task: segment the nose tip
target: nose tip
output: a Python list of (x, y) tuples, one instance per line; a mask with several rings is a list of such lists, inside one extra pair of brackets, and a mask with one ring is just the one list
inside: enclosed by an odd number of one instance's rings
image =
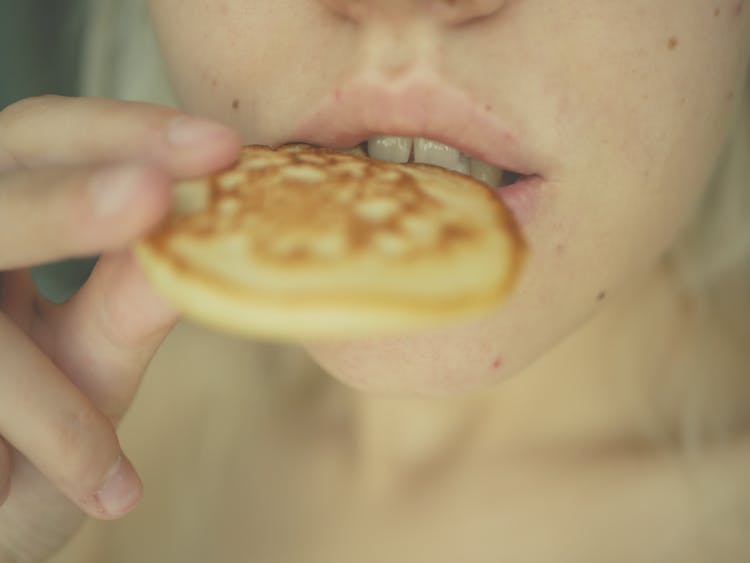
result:
[(459, 25), (466, 22), (490, 16), (501, 9), (508, 0), (319, 0), (322, 4), (338, 14), (358, 23), (365, 23), (371, 19), (377, 19), (400, 20), (417, 17), (435, 20), (448, 25)]

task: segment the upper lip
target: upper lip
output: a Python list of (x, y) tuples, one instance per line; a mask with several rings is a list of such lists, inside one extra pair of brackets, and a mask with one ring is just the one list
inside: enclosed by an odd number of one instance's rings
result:
[(371, 81), (357, 80), (340, 86), (325, 96), (292, 133), (290, 140), (335, 148), (351, 147), (374, 136), (386, 135), (428, 138), (451, 146), (468, 155), (501, 169), (527, 175), (542, 175), (545, 160), (542, 155), (536, 153), (530, 148), (528, 135), (517, 122), (512, 124), (490, 108), (474, 100), (462, 90), (434, 80), (415, 80), (396, 86)]

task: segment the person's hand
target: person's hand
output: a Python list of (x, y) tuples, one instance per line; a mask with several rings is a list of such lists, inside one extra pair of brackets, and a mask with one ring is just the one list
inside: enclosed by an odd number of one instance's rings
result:
[[(220, 124), (192, 119), (166, 107), (98, 98), (68, 98), (48, 96), (19, 101), (0, 112), (0, 562), (42, 560), (67, 542), (87, 514), (98, 519), (116, 519), (133, 508), (142, 494), (141, 483), (119, 444), (115, 430), (134, 397), (147, 364), (177, 316), (150, 291), (126, 247), (158, 224), (168, 211), (171, 197), (170, 180), (211, 172), (232, 163), (239, 154), (240, 137)], [(38, 296), (27, 268), (43, 262), (88, 255), (102, 255), (86, 284), (70, 300), (58, 306)]]

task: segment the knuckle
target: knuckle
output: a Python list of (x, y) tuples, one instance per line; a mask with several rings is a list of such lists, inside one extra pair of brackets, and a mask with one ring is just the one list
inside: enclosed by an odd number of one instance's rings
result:
[(159, 160), (159, 156), (163, 151), (163, 146), (166, 133), (167, 125), (171, 118), (181, 114), (176, 109), (144, 102), (113, 100), (106, 99), (92, 106), (93, 119), (101, 124), (100, 130), (107, 129), (117, 132), (120, 137), (120, 143), (110, 147), (111, 152), (110, 156), (116, 160), (133, 159)]
[(118, 457), (120, 450), (115, 430), (111, 422), (97, 410), (92, 407), (69, 412), (64, 415), (53, 436), (55, 450), (64, 473), (65, 485), (72, 489), (92, 490), (99, 486), (102, 479)]
[(180, 114), (176, 109), (145, 102), (113, 100), (108, 100), (102, 109), (107, 112), (110, 117), (114, 117), (117, 122), (122, 121), (131, 122), (135, 119), (147, 130), (159, 130), (163, 129), (165, 123), (170, 117)]
[[(140, 134), (147, 140), (154, 143), (160, 142), (164, 136), (168, 123), (171, 119), (180, 114), (174, 109), (148, 104), (135, 103), (139, 106), (138, 113), (140, 120)], [(126, 117), (132, 120), (132, 107)]]
[(141, 115), (142, 119), (131, 127), (131, 139), (127, 149), (130, 154), (124, 155), (169, 170), (170, 155), (174, 149), (169, 139), (169, 123), (177, 114), (158, 110), (154, 112), (146, 112)]

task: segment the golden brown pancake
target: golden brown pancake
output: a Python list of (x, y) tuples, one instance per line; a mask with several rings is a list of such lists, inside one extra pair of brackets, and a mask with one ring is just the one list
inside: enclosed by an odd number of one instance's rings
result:
[(153, 286), (188, 318), (242, 336), (284, 340), (308, 340), (382, 336), (463, 320), (486, 312), (500, 305), (517, 277), (525, 246), (510, 213), (488, 187), (472, 178), (431, 165), (386, 163), (349, 153), (297, 144), (275, 149), (263, 146), (245, 146), (235, 166), (208, 177), (176, 183), (174, 210), (159, 230), (135, 246), (136, 255)]

